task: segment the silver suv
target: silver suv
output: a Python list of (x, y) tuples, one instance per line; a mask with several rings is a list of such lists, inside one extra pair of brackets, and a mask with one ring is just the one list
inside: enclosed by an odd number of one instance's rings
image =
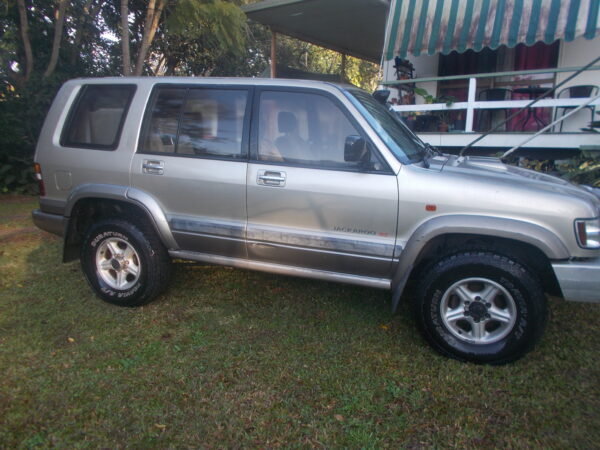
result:
[(473, 362), (502, 363), (514, 360), (533, 347), (542, 334), (547, 314), (546, 293), (577, 301), (600, 302), (600, 201), (598, 193), (545, 175), (502, 164), (499, 159), (442, 155), (425, 145), (372, 96), (357, 88), (318, 82), (278, 80), (171, 78), (74, 79), (63, 86), (48, 113), (35, 154), (36, 172), (41, 185), (40, 209), (32, 212), (36, 226), (64, 237), (64, 262), (79, 258), (88, 283), (102, 300), (132, 307), (150, 301), (166, 287), (170, 257), (392, 290), (394, 311), (403, 293), (412, 303), (416, 321), (426, 339), (442, 354)]

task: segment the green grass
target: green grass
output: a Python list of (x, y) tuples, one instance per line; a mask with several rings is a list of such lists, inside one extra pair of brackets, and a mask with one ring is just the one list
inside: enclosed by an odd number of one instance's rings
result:
[(132, 310), (103, 303), (90, 292), (77, 263), (61, 264), (62, 240), (33, 228), (29, 214), (37, 202), (31, 198), (3, 196), (0, 201), (0, 447), (257, 447), (313, 447), (388, 448), (429, 446), (444, 447), (595, 447), (600, 440), (600, 306), (552, 300), (549, 326), (540, 346), (521, 360), (508, 366), (492, 367), (464, 364), (438, 356), (418, 335), (407, 307), (391, 317), (388, 292), (195, 264), (175, 264), (168, 291), (150, 305)]

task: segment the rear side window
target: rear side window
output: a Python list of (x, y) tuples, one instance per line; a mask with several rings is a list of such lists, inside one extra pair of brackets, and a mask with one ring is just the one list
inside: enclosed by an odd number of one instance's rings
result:
[(147, 113), (142, 137), (140, 141), (139, 153), (156, 153), (215, 158), (242, 158), (242, 144), (247, 95), (247, 90), (231, 89), (197, 88), (161, 88), (157, 90), (150, 109)]
[(135, 90), (135, 85), (88, 85), (83, 87), (69, 114), (66, 125), (61, 136), (61, 146), (106, 150), (114, 150), (118, 144), (125, 117)]

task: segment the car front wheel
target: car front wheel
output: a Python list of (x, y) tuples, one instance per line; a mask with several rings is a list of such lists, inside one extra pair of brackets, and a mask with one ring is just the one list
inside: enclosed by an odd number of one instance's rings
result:
[(429, 268), (419, 282), (413, 305), (417, 323), (426, 339), (442, 354), (462, 360), (480, 363), (502, 364), (515, 360), (533, 348), (542, 335), (546, 320), (547, 312), (546, 298), (537, 279), (521, 264), (507, 257), (484, 251), (475, 251), (454, 255), (444, 258)]

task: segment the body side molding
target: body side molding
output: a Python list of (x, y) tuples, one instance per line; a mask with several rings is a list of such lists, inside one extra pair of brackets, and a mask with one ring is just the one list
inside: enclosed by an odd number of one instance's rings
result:
[(283, 275), (295, 276), (351, 284), (380, 289), (390, 289), (390, 280), (386, 279), (340, 273), (314, 269), (244, 259), (227, 257), (217, 255), (184, 251), (169, 251), (169, 255), (173, 258), (179, 258), (232, 267), (255, 270)]

